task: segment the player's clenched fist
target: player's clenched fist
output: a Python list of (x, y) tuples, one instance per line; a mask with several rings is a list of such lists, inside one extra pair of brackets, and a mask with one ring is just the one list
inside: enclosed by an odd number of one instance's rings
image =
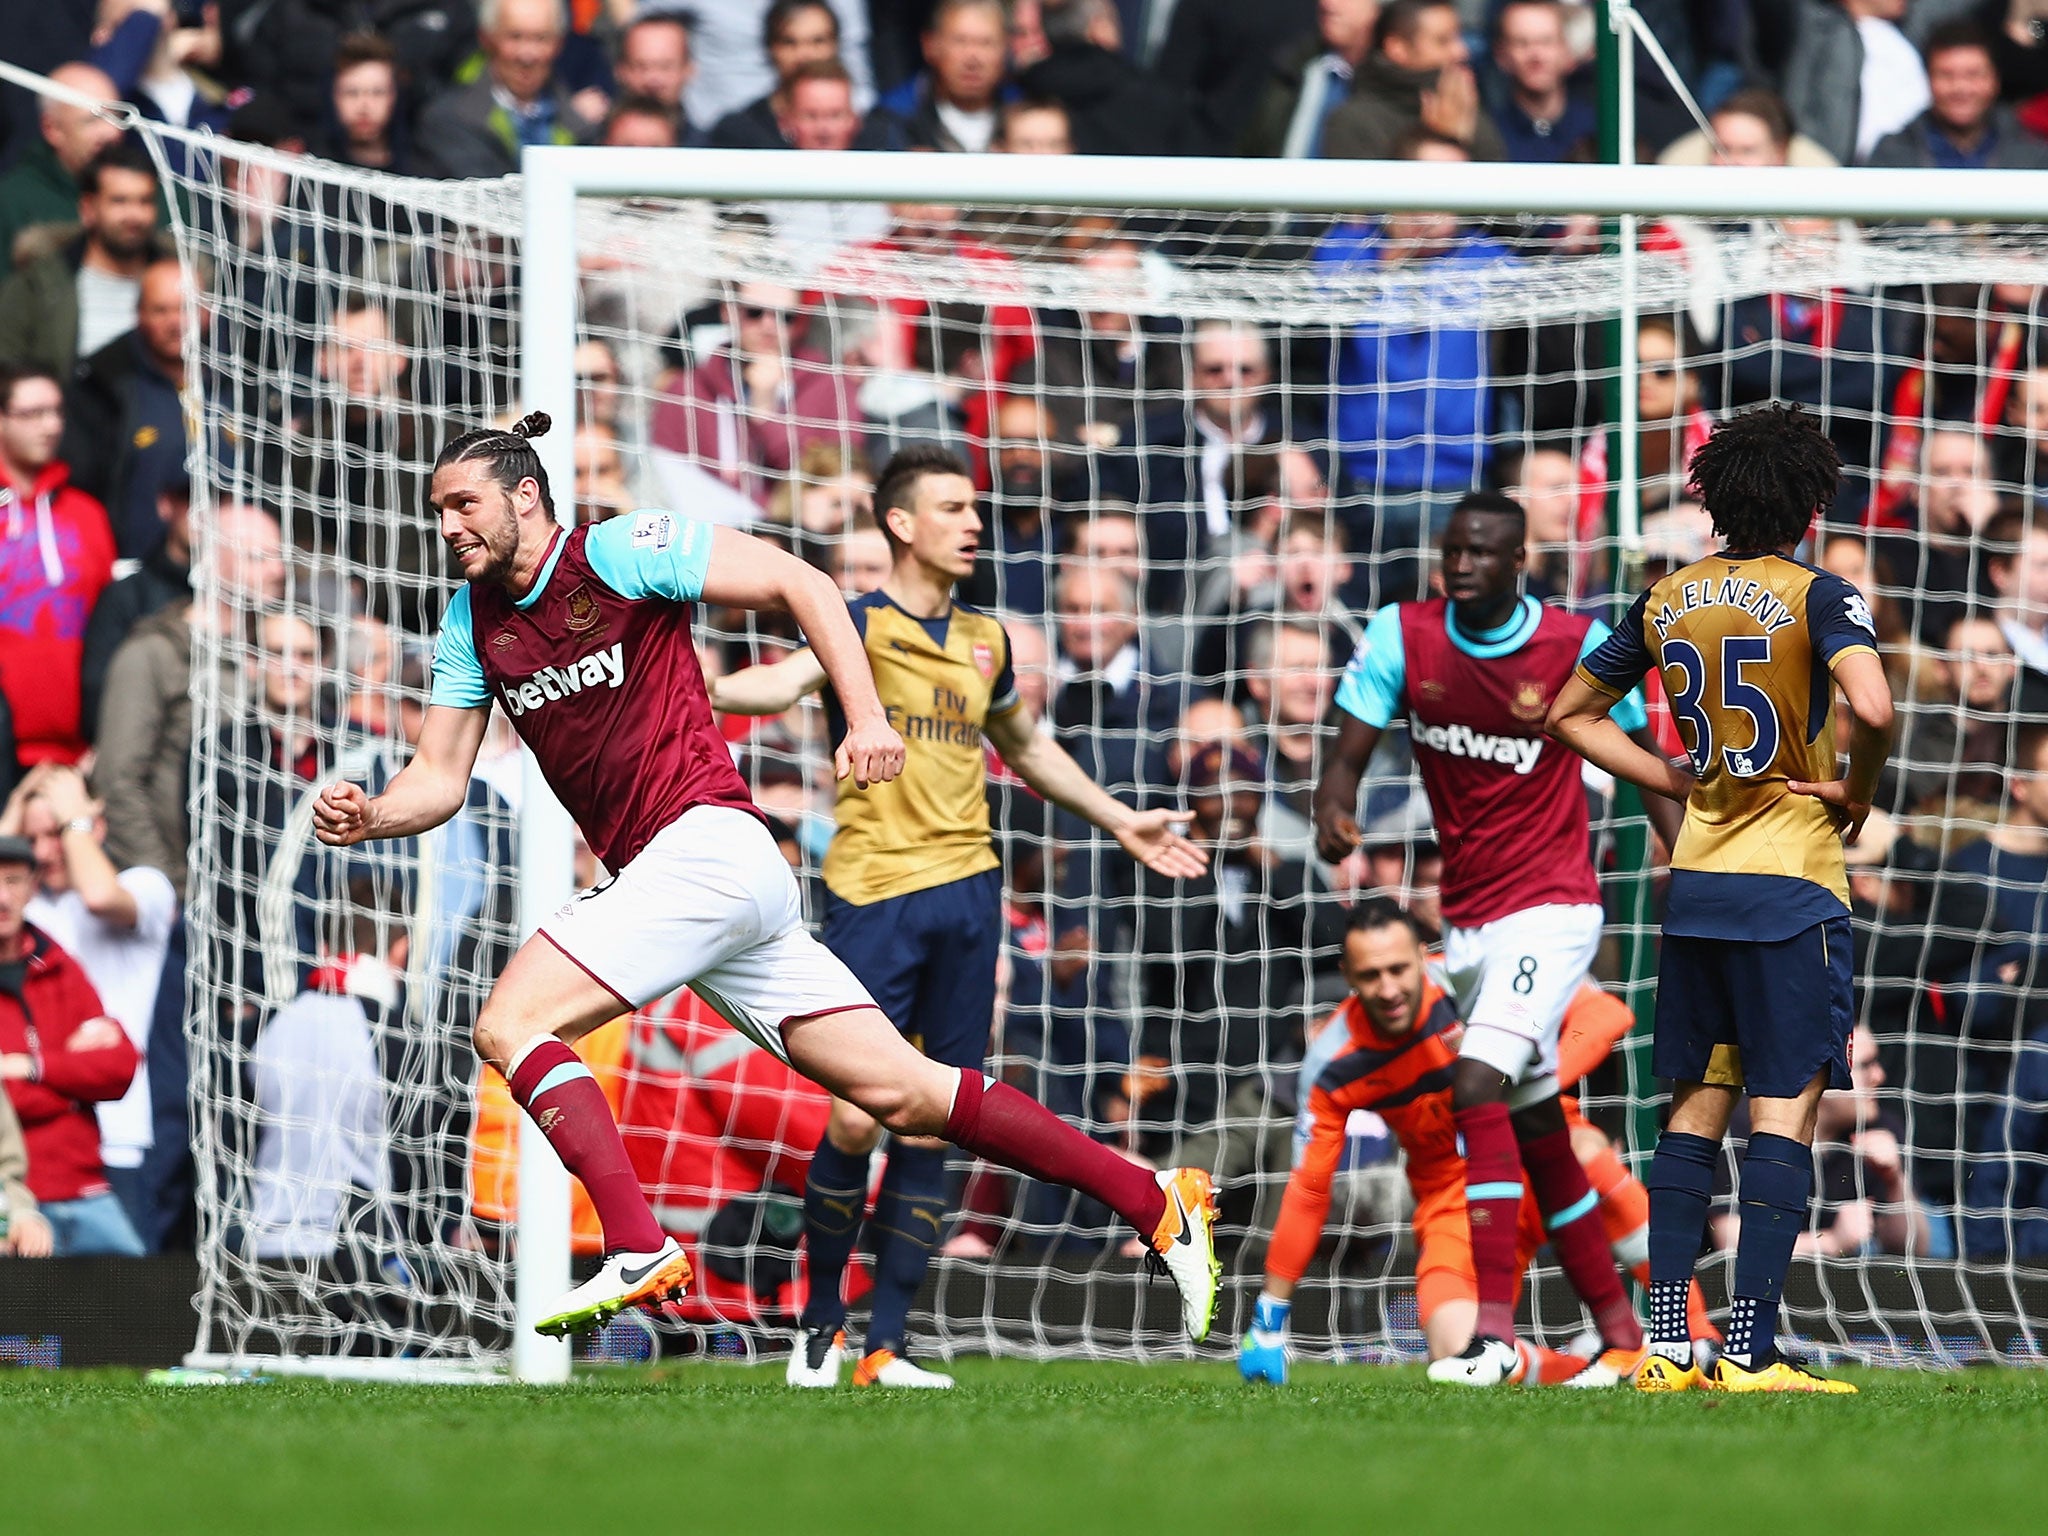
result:
[(858, 788), (864, 789), (872, 784), (887, 782), (897, 777), (904, 767), (906, 750), (901, 736), (884, 722), (857, 726), (850, 725), (835, 754), (836, 777), (843, 780), (850, 776)]
[(1319, 857), (1332, 864), (1341, 862), (1357, 849), (1362, 839), (1361, 831), (1354, 817), (1340, 810), (1320, 805), (1315, 812), (1316, 847)]
[(321, 842), (333, 846), (350, 846), (362, 841), (368, 834), (368, 797), (359, 785), (341, 782), (330, 785), (322, 791), (314, 806), (314, 824), (316, 835)]

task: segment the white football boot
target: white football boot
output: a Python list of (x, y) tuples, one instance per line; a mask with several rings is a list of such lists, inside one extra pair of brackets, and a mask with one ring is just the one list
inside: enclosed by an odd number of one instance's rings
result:
[(1434, 1382), (1484, 1388), (1499, 1386), (1517, 1380), (1523, 1363), (1514, 1344), (1495, 1338), (1480, 1336), (1474, 1338), (1462, 1353), (1432, 1361), (1427, 1368), (1428, 1379)]
[(925, 1368), (891, 1350), (885, 1348), (872, 1351), (861, 1359), (854, 1372), (853, 1383), (856, 1387), (876, 1387), (922, 1389), (952, 1389), (956, 1383), (951, 1376)]
[(1218, 1304), (1221, 1268), (1215, 1249), (1216, 1198), (1212, 1179), (1205, 1170), (1191, 1168), (1161, 1170), (1155, 1177), (1166, 1196), (1166, 1210), (1151, 1240), (1151, 1248), (1179, 1288), (1184, 1325), (1191, 1341), (1201, 1343), (1210, 1331)]
[(563, 1298), (552, 1313), (534, 1326), (543, 1335), (559, 1336), (592, 1331), (628, 1307), (653, 1304), (684, 1293), (694, 1276), (691, 1266), (680, 1245), (670, 1237), (653, 1253), (616, 1252), (608, 1256), (597, 1273)]
[(840, 1372), (847, 1355), (845, 1332), (836, 1328), (831, 1330), (819, 1329), (803, 1329), (798, 1332), (786, 1369), (786, 1385), (795, 1388), (830, 1389), (839, 1386)]

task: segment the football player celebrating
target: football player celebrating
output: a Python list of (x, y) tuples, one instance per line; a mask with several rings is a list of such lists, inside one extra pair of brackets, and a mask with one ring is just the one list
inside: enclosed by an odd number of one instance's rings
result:
[[(1652, 1352), (1637, 1376), (1638, 1388), (1850, 1393), (1853, 1385), (1817, 1377), (1776, 1355), (1778, 1299), (1810, 1204), (1816, 1108), (1825, 1089), (1850, 1087), (1852, 936), (1843, 841), (1860, 831), (1890, 748), (1894, 709), (1867, 605), (1849, 582), (1795, 559), (1795, 549), (1838, 490), (1840, 457), (1819, 425), (1796, 406), (1765, 405), (1723, 422), (1693, 460), (1690, 478), (1727, 548), (1668, 575), (1635, 600), (1615, 634), (1586, 658), (1551, 710), (1556, 738), (1612, 774), (1685, 805), (1663, 927), (1654, 1071), (1675, 1083), (1670, 1113), (1650, 1168)], [(1748, 1094), (1751, 1125), (1739, 1181), (1741, 1221), (1725, 1350), (1705, 1378), (1672, 1311), (1698, 1260), (1720, 1146), (1737, 1099)], [(1692, 763), (1687, 769), (1640, 750), (1611, 720), (1614, 701), (1658, 667)], [(1838, 763), (1832, 701), (1839, 688), (1852, 714), (1847, 775)]]
[(493, 703), (502, 703), (537, 765), (612, 877), (568, 903), (516, 952), (475, 1023), (475, 1044), (588, 1192), (604, 1229), (606, 1262), (536, 1327), (552, 1334), (590, 1329), (623, 1309), (675, 1293), (690, 1280), (688, 1260), (653, 1218), (602, 1090), (566, 1042), (685, 984), (751, 1038), (899, 1136), (940, 1138), (1033, 1177), (1085, 1190), (1138, 1228), (1182, 1288), (1183, 1316), (1196, 1339), (1207, 1333), (1217, 1290), (1212, 1211), (1197, 1181), (1140, 1169), (977, 1067), (953, 1068), (915, 1051), (843, 963), (805, 930), (797, 885), (716, 728), (691, 634), (696, 602), (790, 612), (805, 632), (846, 717), (834, 765), (860, 789), (895, 779), (905, 760), (836, 583), (788, 553), (736, 531), (650, 510), (567, 531), (557, 524), (545, 471), (528, 440), (550, 424), (535, 412), (512, 430), (464, 433), (440, 452), (429, 495), (463, 579), (437, 637), (430, 705), (413, 759), (374, 799), (353, 783), (331, 784), (315, 802), (315, 832), (330, 846), (417, 835), (460, 811)]
[[(884, 586), (850, 605), (885, 709), (908, 743), (904, 772), (889, 785), (839, 795), (836, 832), (822, 871), (828, 894), (822, 940), (855, 974), (899, 1029), (933, 1061), (979, 1071), (989, 1047), (1003, 919), (1001, 869), (990, 842), (984, 736), (1032, 790), (1110, 833), (1133, 857), (1167, 877), (1199, 875), (1207, 856), (1171, 829), (1171, 810), (1131, 811), (1094, 784), (1018, 697), (1003, 625), (954, 599), (954, 585), (972, 575), (983, 528), (966, 465), (945, 449), (916, 446), (893, 455), (875, 486), (875, 515), (892, 548), (892, 571)], [(867, 1229), (876, 1264), (872, 1311), (854, 1384), (945, 1387), (952, 1381), (905, 1358), (906, 1319), (946, 1217), (944, 1142), (896, 1136)], [(787, 1380), (805, 1388), (837, 1385), (843, 1345), (842, 1279), (867, 1200), (869, 1160), (882, 1126), (858, 1107), (839, 1100), (809, 1168), (805, 1204), (810, 1291)], [(777, 664), (747, 668), (713, 685), (713, 707), (730, 713), (779, 713), (809, 693), (826, 688), (834, 736), (845, 730), (845, 713), (816, 654), (806, 649)], [(1211, 1199), (1206, 1172), (1180, 1171), (1191, 1207)]]
[[(1477, 491), (1458, 502), (1440, 544), (1444, 598), (1388, 605), (1371, 619), (1337, 692), (1340, 734), (1314, 799), (1319, 854), (1335, 863), (1357, 847), (1359, 782), (1384, 729), (1403, 712), (1443, 855), (1444, 970), (1464, 1027), (1453, 1083), (1454, 1117), (1467, 1162), (1466, 1204), (1478, 1302), (1474, 1336), (1463, 1351), (1430, 1364), (1431, 1380), (1489, 1387), (1510, 1379), (1518, 1361), (1512, 1342), (1519, 1212), (1526, 1188), (1533, 1191), (1554, 1251), (1607, 1346), (1588, 1369), (1587, 1384), (1624, 1382), (1640, 1359), (1643, 1335), (1596, 1219), (1598, 1201), (1575, 1154), (1558, 1097), (1557, 1050), (1563, 1016), (1596, 954), (1604, 918), (1593, 868), (1581, 764), (1546, 738), (1543, 720), (1580, 658), (1607, 637), (1606, 626), (1518, 593), (1526, 560), (1524, 511), (1503, 495)], [(1648, 748), (1651, 740), (1639, 700), (1629, 700), (1629, 723)], [(1676, 809), (1656, 800), (1652, 814), (1675, 833)]]

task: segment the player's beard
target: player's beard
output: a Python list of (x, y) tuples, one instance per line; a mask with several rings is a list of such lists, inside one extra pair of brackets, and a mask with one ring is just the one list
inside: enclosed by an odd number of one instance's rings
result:
[(519, 517), (507, 495), (503, 500), (501, 521), (495, 526), (479, 534), (486, 559), (484, 566), (468, 578), (473, 581), (504, 586), (512, 576), (519, 546)]

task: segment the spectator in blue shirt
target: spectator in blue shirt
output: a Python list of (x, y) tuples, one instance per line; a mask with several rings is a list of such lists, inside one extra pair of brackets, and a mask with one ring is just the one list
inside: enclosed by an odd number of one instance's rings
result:
[[(1488, 269), (1512, 263), (1512, 253), (1501, 242), (1462, 226), (1453, 214), (1395, 214), (1375, 222), (1342, 224), (1325, 237), (1314, 253), (1334, 286), (1358, 267), (1378, 267), (1388, 281), (1444, 318), (1436, 324), (1405, 328), (1364, 321), (1345, 336), (1338, 359), (1334, 436), (1350, 492), (1367, 496), (1378, 508), (1378, 549), (1418, 551), (1430, 541), (1457, 498), (1482, 482), (1488, 462), (1490, 335), (1466, 317), (1475, 310)], [(1470, 157), (1461, 144), (1426, 129), (1415, 129), (1400, 140), (1397, 159), (1462, 163)]]
[(1509, 161), (1531, 163), (1562, 163), (1598, 134), (1598, 113), (1591, 102), (1571, 92), (1567, 85), (1577, 63), (1565, 37), (1564, 7), (1556, 0), (1509, 0), (1497, 19), (1492, 56), (1505, 86), (1505, 98), (1493, 112)]

